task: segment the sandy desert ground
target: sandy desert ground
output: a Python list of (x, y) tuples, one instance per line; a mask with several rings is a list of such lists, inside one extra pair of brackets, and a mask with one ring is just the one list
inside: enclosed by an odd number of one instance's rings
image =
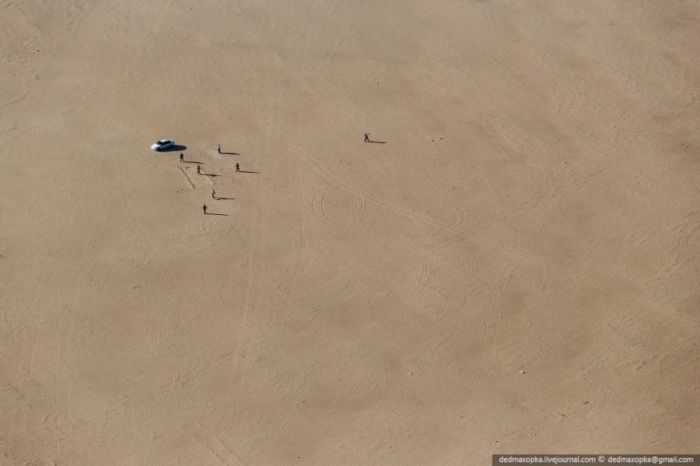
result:
[[(1, 0), (0, 7), (0, 463), (11, 465), (489, 464), (491, 454), (502, 452), (690, 452), (700, 445), (699, 361), (700, 201), (700, 4), (696, 1), (455, 1), (321, 0), (279, 1)], [(156, 154), (148, 145), (165, 136), (187, 146), (186, 157), (221, 177), (201, 177), (174, 152)], [(202, 215), (202, 203), (227, 216)], [(386, 144), (363, 144), (364, 131)], [(212, 201), (210, 189), (235, 200)], [(241, 155), (216, 155), (216, 144)], [(234, 162), (255, 173), (233, 173)]]

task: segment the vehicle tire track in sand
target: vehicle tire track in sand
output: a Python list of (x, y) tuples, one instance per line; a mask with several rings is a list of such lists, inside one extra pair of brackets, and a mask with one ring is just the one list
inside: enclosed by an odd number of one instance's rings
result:
[(367, 202), (365, 197), (360, 197), (360, 202), (355, 204), (355, 214), (353, 218), (353, 222), (351, 226), (351, 231), (356, 230), (358, 226), (362, 223), (366, 213), (366, 206)]
[[(301, 87), (295, 94), (297, 98), (289, 106), (288, 95), (283, 95), (280, 88), (276, 87), (276, 108), (290, 108), (283, 116), (286, 133), (284, 144), (288, 155), (285, 159), (287, 166), (286, 174), (289, 193), (289, 198), (294, 203), (289, 212), (294, 216), (290, 219), (291, 225), (290, 251), (292, 262), (284, 275), (290, 279), (298, 276), (303, 272), (305, 265), (304, 259), (306, 251), (306, 213), (308, 193), (311, 192), (312, 203), (316, 193), (307, 187), (308, 178), (302, 168), (300, 157), (292, 148), (304, 144), (300, 136), (304, 134), (303, 127), (300, 127), (306, 102), (302, 87), (305, 80), (303, 75), (306, 69), (310, 40), (308, 33), (303, 37), (303, 43), (299, 65), (295, 69), (290, 75), (292, 84)], [(307, 23), (299, 26), (305, 31), (313, 30), (313, 24)], [(316, 2), (309, 8), (316, 8)]]
[[(242, 315), (235, 337), (234, 360), (234, 372), (237, 377), (236, 389), (240, 389), (245, 378), (245, 369), (247, 365), (247, 355), (250, 342), (248, 331), (251, 325), (250, 316), (252, 311), (258, 307), (263, 279), (264, 264), (262, 250), (262, 239), (264, 234), (265, 192), (261, 187), (261, 177), (257, 174), (252, 181), (252, 195), (248, 197), (251, 204), (252, 217), (248, 220), (248, 251), (245, 294)], [(262, 141), (269, 141), (269, 135), (274, 133), (273, 121), (271, 113), (270, 95), (275, 86), (266, 81), (260, 83), (258, 89), (259, 97), (254, 112), (254, 120), (261, 123), (256, 135), (256, 139)], [(260, 147), (261, 152), (258, 158), (258, 163), (262, 162), (266, 148), (266, 143)]]
[(678, 231), (678, 238), (674, 250), (680, 257), (686, 256), (690, 259), (694, 258), (700, 251), (700, 218), (698, 215), (699, 211), (688, 213), (684, 218), (685, 221), (676, 228)]
[(314, 190), (311, 195), (309, 203), (311, 207), (311, 211), (314, 216), (324, 222), (328, 222), (328, 219), (323, 209), (322, 203), (324, 195), (324, 191)]
[(234, 347), (232, 351), (233, 356), (233, 367), (232, 372), (236, 378), (234, 391), (238, 391), (242, 385), (247, 364), (247, 355), (251, 336), (247, 334), (250, 326), (250, 314), (259, 304), (260, 287), (262, 280), (262, 259), (260, 239), (262, 232), (262, 214), (255, 219), (250, 219), (248, 236), (249, 240), (245, 286), (242, 310), (238, 328), (233, 336)]
[[(256, 217), (250, 222), (249, 233), (249, 238), (251, 246), (248, 253), (246, 280), (246, 289), (244, 297), (243, 316), (241, 320), (241, 328), (238, 335), (242, 335), (247, 325), (248, 316), (251, 310), (256, 307), (259, 296), (259, 290), (262, 279), (262, 260), (261, 243), (260, 239), (263, 231), (262, 199), (259, 196), (259, 210)], [(245, 358), (245, 347), (242, 351)]]
[[(297, 135), (303, 134), (302, 128), (297, 128), (302, 120), (303, 110), (306, 104), (302, 92), (297, 92), (296, 112), (289, 113), (289, 135), (286, 142), (286, 148), (290, 155), (288, 166), (288, 172), (290, 191), (294, 185), (296, 189), (297, 206), (300, 222), (300, 230), (292, 240), (292, 244), (298, 243), (299, 254), (294, 268), (296, 273), (300, 272), (303, 268), (302, 258), (305, 247), (306, 221), (304, 212), (306, 208), (304, 200), (309, 188), (305, 189), (304, 182), (306, 178), (302, 169), (301, 158), (299, 153), (293, 150), (294, 147), (301, 146), (302, 142)], [(298, 86), (305, 82), (304, 74), (307, 68), (307, 61), (309, 53), (310, 39), (308, 32), (304, 38), (300, 62), (296, 72), (292, 73), (293, 80)], [(313, 24), (308, 23), (303, 26), (305, 31), (313, 30)], [(316, 0), (310, 8), (316, 8), (318, 2)], [(294, 163), (290, 160), (294, 155)]]
[[(170, 278), (164, 266), (158, 261), (154, 260), (153, 255), (150, 251), (157, 251), (158, 249), (152, 240), (150, 240), (151, 236), (146, 234), (140, 227), (134, 218), (131, 208), (127, 206), (127, 209), (125, 210), (127, 223), (130, 223), (131, 229), (136, 232), (136, 236), (141, 243), (145, 246), (145, 251), (149, 251), (146, 256), (149, 264), (154, 264), (163, 281), (167, 286), (168, 291), (174, 289), (173, 282)], [(129, 204), (133, 204), (133, 198), (128, 192), (127, 195), (132, 203)]]
[(429, 281), (432, 274), (432, 269), (430, 265), (426, 259), (422, 255), (419, 259), (419, 263), (413, 270), (413, 277), (418, 285), (418, 289), (420, 290), (424, 289), (427, 285)]
[(199, 422), (195, 421), (194, 424), (187, 424), (183, 426), (184, 433), (190, 438), (194, 439), (214, 456), (217, 460), (226, 465), (247, 465), (236, 452), (222, 442), (215, 434), (211, 433), (207, 434)]
[[(512, 275), (516, 268), (517, 267), (511, 267), (504, 271), (503, 275), (500, 279), (500, 284), (497, 288), (494, 286), (489, 287), (492, 289), (497, 289), (497, 292), (491, 293), (486, 306), (488, 315), (496, 314), (496, 319), (488, 320), (486, 325), (486, 329), (490, 328), (493, 325), (499, 324), (502, 317), (502, 308), (501, 304), (504, 298), (507, 286), (512, 279)], [(496, 313), (496, 309), (498, 309)]]
[(8, 97), (7, 100), (1, 101), (0, 102), (0, 107), (3, 107), (11, 105), (21, 101), (30, 95), (31, 91), (32, 90), (28, 87), (26, 90), (18, 95)]
[[(334, 188), (322, 191), (316, 190), (312, 194), (310, 202), (312, 214), (322, 222), (339, 228), (346, 232), (352, 232), (361, 224), (366, 212), (366, 199), (362, 196), (358, 196), (354, 193), (342, 194), (344, 193), (334, 193)], [(349, 200), (349, 205), (343, 200), (348, 199), (348, 195), (353, 197)]]
[(450, 225), (439, 221), (422, 213), (418, 213), (400, 206), (383, 201), (368, 195), (362, 190), (344, 182), (339, 178), (324, 167), (313, 157), (308, 154), (302, 148), (297, 146), (294, 150), (298, 151), (302, 158), (307, 161), (316, 172), (332, 184), (336, 185), (352, 193), (365, 199), (369, 202), (384, 208), (396, 214), (423, 224), (446, 229), (453, 230)]
[(466, 223), (468, 216), (466, 210), (458, 204), (452, 212), (452, 214), (447, 222), (449, 226), (448, 230), (459, 230)]
[[(0, 82), (13, 82), (16, 84), (12, 86), (6, 86), (0, 87), (0, 108), (12, 105), (21, 101), (28, 97), (31, 93), (32, 90), (31, 79), (26, 79), (21, 80), (21, 83), (17, 83), (16, 75), (25, 76), (27, 71), (23, 71), (21, 65), (11, 67), (15, 70), (4, 69), (6, 71), (0, 75)], [(30, 71), (31, 76), (35, 81), (37, 78), (35, 71)], [(21, 87), (20, 91), (16, 91), (17, 87)], [(2, 92), (4, 88), (6, 92)]]

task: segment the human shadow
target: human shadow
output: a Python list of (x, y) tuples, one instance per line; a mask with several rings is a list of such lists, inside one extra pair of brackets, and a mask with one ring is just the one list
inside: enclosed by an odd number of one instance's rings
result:
[(236, 199), (232, 197), (221, 197), (217, 195), (215, 190), (213, 189), (212, 188), (211, 198), (215, 200), (232, 200)]
[(169, 147), (164, 149), (159, 150), (158, 152), (167, 152), (182, 151), (187, 150), (187, 146), (175, 144), (175, 145)]
[(368, 140), (367, 143), (373, 143), (382, 144), (386, 144), (386, 141), (374, 140)]
[(202, 171), (201, 170), (201, 166), (200, 164), (197, 168), (197, 174), (201, 176), (216, 177), (221, 176), (218, 174), (210, 173), (206, 173)]
[(229, 216), (228, 214), (218, 213), (207, 212), (203, 214), (205, 215), (220, 216)]
[(259, 174), (259, 172), (255, 171), (239, 170), (238, 169), (237, 173), (256, 174)]
[(180, 160), (184, 163), (194, 164), (203, 165), (204, 163), (205, 162), (197, 161), (187, 160), (183, 158), (181, 153), (181, 157)]
[(219, 143), (217, 146), (217, 153), (220, 155), (240, 155), (240, 154), (233, 152), (224, 152), (221, 150), (221, 146)]

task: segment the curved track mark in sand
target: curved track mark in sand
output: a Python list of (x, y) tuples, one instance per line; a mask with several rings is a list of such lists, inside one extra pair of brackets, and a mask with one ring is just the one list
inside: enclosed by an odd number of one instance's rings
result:
[(443, 228), (452, 229), (450, 225), (439, 221), (431, 217), (373, 197), (361, 190), (346, 183), (332, 173), (324, 167), (314, 158), (308, 154), (301, 148), (297, 146), (295, 149), (300, 153), (301, 157), (307, 161), (317, 173), (330, 182), (372, 203), (385, 208), (399, 215), (423, 224)]

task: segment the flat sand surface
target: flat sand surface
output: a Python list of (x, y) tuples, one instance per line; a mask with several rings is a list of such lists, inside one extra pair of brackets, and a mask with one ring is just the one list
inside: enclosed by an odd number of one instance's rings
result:
[[(700, 4), (696, 1), (583, 1), (327, 0), (271, 1), (1, 0), (0, 17), (0, 463), (10, 465), (190, 465), (335, 464), (454, 465), (489, 464), (491, 453), (544, 452), (697, 452), (700, 440), (698, 335), (700, 331)], [(203, 177), (176, 152), (151, 152), (150, 143), (167, 136), (186, 146), (185, 160), (203, 162)], [(363, 132), (384, 143), (363, 143)]]

